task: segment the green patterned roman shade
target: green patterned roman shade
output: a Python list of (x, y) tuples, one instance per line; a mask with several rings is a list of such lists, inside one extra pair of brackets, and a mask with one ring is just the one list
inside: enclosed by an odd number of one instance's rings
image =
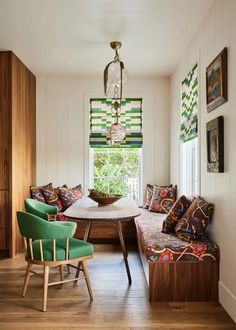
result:
[(182, 85), (182, 89), (181, 112), (181, 126), (180, 141), (185, 142), (197, 137), (198, 133), (198, 117), (197, 113), (198, 107), (198, 66), (199, 65), (195, 64), (192, 70), (188, 73), (187, 77), (183, 80)]
[(143, 138), (142, 133), (142, 99), (138, 98), (127, 98), (122, 100), (121, 107), (121, 111), (119, 119), (119, 123), (126, 128), (126, 138), (118, 145), (111, 145), (108, 136), (108, 132), (112, 124), (116, 121), (116, 117), (111, 111), (112, 102), (108, 99), (94, 98), (90, 100), (90, 147), (133, 147), (138, 148), (142, 147)]

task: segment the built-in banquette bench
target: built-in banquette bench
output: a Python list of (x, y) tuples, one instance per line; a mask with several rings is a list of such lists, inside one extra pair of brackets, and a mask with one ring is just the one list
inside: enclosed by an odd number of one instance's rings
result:
[(219, 256), (219, 251), (218, 246), (205, 237), (200, 241), (186, 242), (182, 240), (174, 233), (162, 233), (162, 225), (163, 221), (167, 215), (158, 213), (150, 212), (148, 210), (142, 209), (141, 215), (135, 219), (139, 251), (146, 278), (149, 288), (149, 300), (158, 302), (173, 301), (218, 301)]

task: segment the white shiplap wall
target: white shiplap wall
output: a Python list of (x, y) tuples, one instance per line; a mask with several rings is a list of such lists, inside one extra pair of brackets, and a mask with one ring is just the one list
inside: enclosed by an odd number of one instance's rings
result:
[[(67, 183), (70, 187), (82, 182), (85, 194), (88, 188), (89, 174), (89, 101), (90, 97), (104, 97), (103, 88), (103, 82), (101, 78), (89, 77), (63, 77), (39, 76), (37, 79), (37, 182), (39, 185), (51, 182), (56, 186)], [(141, 77), (130, 79), (124, 87), (124, 97), (143, 97), (143, 132), (144, 136), (143, 159), (143, 184), (150, 183), (169, 184), (169, 78), (161, 77), (150, 78)]]
[[(199, 129), (200, 133), (201, 161), (201, 195), (211, 202), (215, 203), (215, 212), (213, 222), (210, 228), (210, 233), (213, 239), (219, 244), (221, 253), (220, 268), (220, 279), (219, 286), (220, 302), (236, 322), (236, 247), (235, 243), (236, 227), (236, 223), (234, 206), (236, 199), (236, 157), (235, 136), (236, 114), (236, 98), (235, 94), (236, 82), (236, 21), (235, 17), (236, 9), (236, 0), (216, 0), (210, 9), (198, 33), (183, 55), (181, 60), (172, 74), (170, 88), (171, 99), (170, 104), (171, 134), (170, 177), (173, 182), (180, 183), (180, 171), (179, 167), (180, 161), (179, 125), (180, 94), (181, 82), (197, 60), (199, 65), (200, 102), (199, 106), (200, 116), (200, 122)], [(225, 46), (228, 47), (228, 102), (207, 114), (206, 104), (205, 88), (205, 70), (208, 65)], [(206, 166), (207, 155), (206, 154), (206, 122), (222, 114), (225, 121), (225, 173), (213, 174), (215, 173), (207, 173)]]

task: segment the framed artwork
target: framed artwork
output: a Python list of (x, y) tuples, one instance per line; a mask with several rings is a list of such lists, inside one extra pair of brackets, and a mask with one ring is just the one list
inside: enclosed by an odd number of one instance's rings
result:
[(224, 103), (228, 100), (227, 75), (227, 48), (224, 48), (210, 64), (206, 69), (206, 95), (207, 111), (209, 112), (213, 110)]
[(210, 121), (206, 124), (207, 134), (207, 171), (209, 172), (216, 173), (220, 173), (224, 172), (224, 120), (223, 116), (220, 116)]

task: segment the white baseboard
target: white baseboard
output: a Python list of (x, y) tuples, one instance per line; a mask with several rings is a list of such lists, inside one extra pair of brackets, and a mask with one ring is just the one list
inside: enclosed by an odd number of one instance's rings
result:
[(236, 298), (228, 288), (220, 281), (219, 282), (219, 302), (231, 317), (234, 321), (236, 324)]

